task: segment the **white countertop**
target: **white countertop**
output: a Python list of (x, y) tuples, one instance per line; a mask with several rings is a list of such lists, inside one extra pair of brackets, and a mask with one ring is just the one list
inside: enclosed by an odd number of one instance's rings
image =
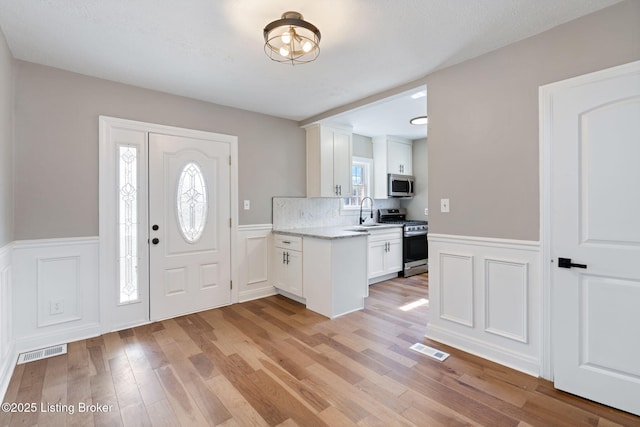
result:
[(273, 233), (285, 235), (326, 239), (335, 239), (356, 237), (368, 235), (370, 230), (376, 230), (402, 227), (402, 225), (394, 224), (377, 224), (374, 226), (358, 226), (360, 225), (344, 226), (318, 227), (306, 228), (281, 229), (273, 230)]

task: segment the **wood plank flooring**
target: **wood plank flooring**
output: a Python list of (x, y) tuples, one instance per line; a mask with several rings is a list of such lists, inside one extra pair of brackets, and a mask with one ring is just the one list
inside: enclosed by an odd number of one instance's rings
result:
[[(554, 390), (551, 384), (423, 338), (429, 305), (424, 302), (405, 312), (399, 307), (428, 298), (428, 278), (427, 274), (405, 279), (396, 279), (371, 286), (365, 310), (331, 321), (284, 297), (276, 296), (163, 321), (69, 344), (68, 354), (17, 366), (3, 401), (38, 404), (36, 412), (0, 413), (0, 426), (246, 426), (598, 426), (640, 426), (640, 418)], [(419, 341), (452, 354), (443, 364), (414, 352), (407, 347)]]

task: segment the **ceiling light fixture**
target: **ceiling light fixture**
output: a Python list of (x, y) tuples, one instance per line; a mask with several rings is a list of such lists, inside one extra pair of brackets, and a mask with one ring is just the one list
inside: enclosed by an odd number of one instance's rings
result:
[(411, 119), (410, 122), (411, 124), (416, 125), (425, 125), (428, 123), (428, 119), (426, 115), (424, 116), (419, 116)]
[(272, 22), (265, 26), (263, 32), (265, 43), (264, 47), (266, 55), (274, 61), (283, 63), (300, 64), (313, 61), (318, 57), (320, 52), (319, 45), (321, 34), (317, 27), (310, 23), (303, 20), (303, 16), (297, 12), (289, 11), (282, 14), (281, 19)]

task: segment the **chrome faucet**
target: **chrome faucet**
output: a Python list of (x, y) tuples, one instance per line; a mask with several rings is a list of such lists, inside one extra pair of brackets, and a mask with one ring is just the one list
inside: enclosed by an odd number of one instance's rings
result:
[(359, 220), (359, 224), (362, 225), (365, 221), (365, 220), (362, 216), (362, 212), (363, 206), (365, 199), (369, 199), (370, 201), (370, 218), (374, 219), (373, 218), (373, 200), (372, 198), (367, 196), (367, 197), (362, 198), (360, 206)]

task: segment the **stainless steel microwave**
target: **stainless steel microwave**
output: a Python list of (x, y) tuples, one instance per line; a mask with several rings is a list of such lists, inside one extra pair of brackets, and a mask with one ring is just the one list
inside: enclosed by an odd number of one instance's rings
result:
[(413, 197), (414, 193), (414, 177), (409, 175), (388, 174), (388, 197)]

